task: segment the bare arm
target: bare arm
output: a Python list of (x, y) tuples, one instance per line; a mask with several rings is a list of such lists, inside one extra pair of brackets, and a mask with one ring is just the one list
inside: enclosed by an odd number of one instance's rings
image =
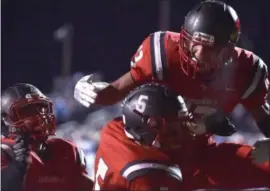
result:
[(96, 83), (96, 87), (91, 81), (89, 84), (88, 80), (91, 79), (91, 75), (85, 76), (78, 81), (75, 87), (74, 94), (74, 98), (80, 103), (85, 106), (89, 108), (92, 104), (109, 105), (115, 104), (123, 99), (129, 92), (131, 90), (137, 86), (142, 84), (147, 81), (152, 79), (152, 65), (153, 65), (151, 57), (150, 44), (150, 37), (148, 36), (143, 42), (132, 58), (130, 65), (130, 71), (125, 74), (115, 81), (109, 84), (105, 82), (101, 82), (102, 85), (98, 86)]
[(127, 73), (120, 77), (120, 78), (113, 82), (107, 87), (98, 93), (96, 100), (97, 105), (98, 104), (105, 105), (111, 105), (116, 103), (120, 101), (127, 95), (129, 91), (136, 87), (136, 84), (132, 77), (130, 72), (127, 72)]
[(125, 74), (115, 81), (111, 83), (108, 87), (99, 92), (96, 99), (96, 103), (98, 104), (105, 105), (109, 105), (114, 104), (122, 100), (128, 93), (130, 91), (137, 86), (151, 79), (152, 75), (151, 57), (150, 48), (150, 41), (149, 37), (147, 37), (140, 46), (139, 48), (134, 55), (131, 60), (131, 67), (130, 71)]

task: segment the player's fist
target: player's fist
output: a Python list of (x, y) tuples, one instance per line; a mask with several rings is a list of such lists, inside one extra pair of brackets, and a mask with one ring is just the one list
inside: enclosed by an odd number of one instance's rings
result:
[(234, 125), (231, 121), (225, 114), (223, 111), (219, 110), (214, 113), (205, 117), (204, 122), (208, 132), (219, 136), (230, 136), (236, 132), (238, 132), (237, 131)]
[(269, 161), (270, 161), (270, 138), (267, 138), (259, 140), (254, 144), (254, 148), (251, 154), (251, 156), (254, 162), (258, 164), (263, 163)]
[(98, 74), (93, 74), (85, 76), (78, 81), (75, 86), (74, 93), (74, 97), (76, 101), (77, 101), (84, 106), (88, 108), (92, 105), (95, 104), (97, 95), (99, 91), (103, 90), (105, 88), (110, 84), (108, 83), (99, 81), (100, 78), (99, 78)]

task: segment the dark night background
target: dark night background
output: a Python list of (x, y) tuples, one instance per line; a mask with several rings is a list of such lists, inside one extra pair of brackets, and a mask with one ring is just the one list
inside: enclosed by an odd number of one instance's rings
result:
[[(106, 76), (106, 80), (113, 80), (129, 69), (129, 59), (143, 39), (150, 33), (159, 30), (159, 0), (153, 0), (39, 0), (2, 0), (2, 69), (1, 73), (2, 81), (2, 89), (16, 82), (25, 82), (32, 83), (47, 92), (51, 89), (53, 77), (60, 75), (61, 55), (61, 43), (54, 38), (54, 32), (65, 23), (72, 23), (74, 30), (73, 41), (72, 72), (79, 71), (87, 73), (91, 73), (95, 71), (101, 71)], [(240, 45), (254, 51), (262, 57), (268, 64), (270, 60), (268, 45), (270, 41), (270, 21), (268, 11), (269, 0), (259, 0), (255, 1), (239, 0), (229, 1), (239, 14), (241, 21), (243, 34)], [(167, 29), (175, 31), (179, 31), (185, 15), (192, 6), (200, 0), (171, 0), (171, 5), (170, 22)]]

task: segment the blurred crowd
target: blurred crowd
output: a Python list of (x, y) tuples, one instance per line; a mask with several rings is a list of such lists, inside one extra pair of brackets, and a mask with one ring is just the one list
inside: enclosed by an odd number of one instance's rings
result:
[(73, 95), (74, 87), (76, 83), (85, 74), (81, 73), (76, 73), (71, 76), (63, 78), (58, 76), (54, 81), (52, 91), (52, 92), (47, 95), (53, 100), (57, 118), (57, 131), (56, 136), (63, 138), (72, 142), (78, 145), (85, 152), (87, 163), (87, 169), (90, 174), (93, 172), (93, 168), (95, 156), (95, 152), (99, 141), (99, 133), (101, 129), (107, 122), (120, 114), (121, 108), (120, 104), (115, 105), (100, 109), (99, 107), (90, 109), (86, 109), (74, 100)]
[[(90, 110), (85, 108), (76, 102), (73, 98), (73, 92), (75, 84), (84, 74), (82, 73), (76, 73), (72, 76), (63, 78), (60, 77), (55, 79), (52, 92), (48, 95), (54, 102), (58, 123), (57, 132), (57, 136), (69, 140), (73, 142), (83, 149), (85, 153), (87, 162), (87, 168), (90, 174), (92, 174), (95, 154), (99, 140), (99, 133), (101, 129), (107, 122), (115, 117), (120, 115), (121, 111), (121, 103), (104, 108), (94, 108)], [(264, 137), (259, 131), (251, 116), (247, 113), (241, 105), (237, 105), (232, 114), (232, 119), (238, 130), (238, 132), (229, 137), (222, 137), (216, 136), (215, 138), (218, 143), (223, 142), (228, 142), (243, 143), (253, 145), (257, 139)]]

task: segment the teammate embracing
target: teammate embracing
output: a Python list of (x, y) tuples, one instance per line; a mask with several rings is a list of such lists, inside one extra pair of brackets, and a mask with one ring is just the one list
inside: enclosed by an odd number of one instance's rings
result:
[[(95, 182), (94, 190), (185, 190), (208, 189), (239, 189), (261, 187), (270, 187), (269, 179), (270, 175), (269, 163), (266, 162), (258, 165), (254, 163), (249, 155), (252, 147), (245, 145), (224, 143), (219, 145), (212, 141), (211, 137), (203, 135), (198, 136), (192, 127), (195, 122), (192, 113), (189, 113), (183, 98), (172, 91), (166, 86), (154, 83), (143, 85), (137, 88), (128, 95), (125, 100), (122, 107), (123, 111), (122, 116), (111, 121), (102, 129), (100, 142), (95, 161)], [(229, 122), (223, 125), (232, 128), (233, 126)], [(214, 126), (220, 124), (206, 123), (207, 126)]]
[[(234, 144), (222, 144), (204, 152), (207, 156), (207, 162), (200, 161), (206, 165), (195, 173), (209, 174), (208, 180), (202, 180), (193, 185), (201, 184), (202, 188), (205, 182), (210, 181), (218, 187), (235, 188), (241, 188), (269, 186), (269, 182), (270, 118), (270, 111), (267, 96), (269, 88), (269, 77), (266, 65), (260, 57), (250, 51), (237, 47), (240, 35), (240, 21), (236, 12), (232, 7), (223, 2), (214, 0), (207, 0), (193, 7), (187, 15), (180, 33), (165, 31), (160, 31), (150, 34), (141, 44), (131, 60), (131, 70), (110, 84), (106, 83), (95, 82), (92, 75), (85, 76), (77, 82), (74, 92), (74, 98), (84, 106), (89, 107), (93, 104), (107, 105), (116, 103), (124, 98), (131, 90), (140, 85), (150, 82), (158, 82), (166, 85), (182, 96), (187, 105), (187, 109), (193, 114), (194, 123), (188, 125), (197, 137), (204, 138), (205, 143), (211, 139), (211, 135), (215, 134), (227, 137), (236, 131), (228, 117), (237, 104), (242, 104), (252, 115), (261, 131), (265, 135), (266, 139), (258, 141), (253, 147)], [(191, 151), (200, 153), (201, 149), (194, 149)], [(255, 163), (262, 164), (259, 169)]]

